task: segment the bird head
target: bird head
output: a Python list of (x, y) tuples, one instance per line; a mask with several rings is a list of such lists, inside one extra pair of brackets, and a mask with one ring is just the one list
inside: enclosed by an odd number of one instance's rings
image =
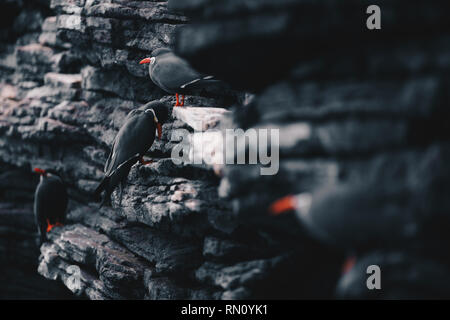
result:
[(34, 172), (40, 175), (41, 176), (46, 176), (47, 174), (46, 170), (39, 168), (35, 167), (37, 168), (34, 168)]
[(152, 115), (155, 123), (157, 127), (158, 135), (158, 139), (161, 140), (162, 132), (162, 125), (166, 122), (169, 117), (169, 107), (166, 105), (158, 101), (153, 101), (143, 106), (144, 112)]
[(153, 65), (155, 62), (158, 56), (163, 55), (161, 54), (171, 53), (171, 50), (167, 48), (157, 48), (159, 49), (155, 49), (152, 53), (152, 56), (141, 60), (139, 63), (140, 64), (145, 64), (150, 63), (148, 64)]
[(141, 64), (145, 64), (149, 63), (150, 65), (154, 64), (155, 60), (156, 62), (156, 57), (150, 57), (148, 58), (143, 59), (138, 63)]
[(33, 171), (41, 176), (41, 178), (44, 177), (59, 177), (60, 179), (60, 176), (56, 170), (52, 169), (43, 169), (35, 167)]
[(34, 168), (34, 172), (38, 174), (39, 174), (40, 178), (40, 182), (41, 181), (45, 178), (46, 178), (50, 175), (51, 177), (51, 174), (46, 170), (39, 168), (35, 167), (37, 168)]

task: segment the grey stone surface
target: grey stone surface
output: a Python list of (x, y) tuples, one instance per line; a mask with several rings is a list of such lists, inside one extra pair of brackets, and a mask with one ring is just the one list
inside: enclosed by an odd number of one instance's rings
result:
[[(7, 38), (10, 44), (0, 47), (1, 74), (0, 93), (1, 160), (0, 179), (1, 201), (32, 201), (37, 178), (32, 173), (33, 167), (54, 168), (68, 185), (71, 201), (69, 207), (69, 226), (52, 232), (49, 243), (42, 246), (38, 269), (36, 264), (38, 251), (34, 243), (35, 226), (32, 217), (26, 220), (26, 230), (15, 230), (2, 220), (5, 237), (30, 234), (17, 245), (22, 247), (23, 256), (16, 252), (17, 262), (33, 260), (35, 271), (26, 270), (37, 284), (44, 283), (44, 279), (37, 277), (36, 269), (45, 277), (64, 284), (78, 296), (93, 299), (115, 299), (138, 298), (161, 299), (185, 298), (202, 299), (220, 295), (210, 288), (195, 282), (192, 276), (195, 269), (203, 263), (202, 249), (204, 233), (220, 227), (220, 223), (209, 223), (214, 218), (228, 213), (228, 207), (217, 199), (217, 182), (210, 170), (186, 165), (176, 166), (169, 160), (171, 148), (178, 142), (171, 142), (171, 128), (190, 127), (185, 121), (171, 119), (164, 127), (163, 141), (156, 141), (148, 155), (155, 163), (147, 167), (135, 166), (131, 172), (121, 208), (113, 194), (113, 208), (97, 210), (92, 202), (91, 193), (99, 181), (108, 150), (127, 113), (148, 101), (161, 98), (170, 105), (176, 98), (167, 96), (150, 81), (147, 68), (138, 64), (139, 60), (150, 55), (153, 49), (171, 44), (173, 31), (180, 25), (187, 22), (187, 18), (167, 11), (165, 2), (143, 1), (115, 1), (109, 2), (52, 0), (49, 8), (45, 6), (26, 11), (15, 18), (16, 25), (22, 27), (20, 36)], [(196, 107), (229, 107), (223, 101), (235, 101), (227, 93), (221, 98), (186, 96), (186, 104)], [(74, 264), (82, 269), (82, 287), (73, 291), (70, 280), (70, 268)], [(199, 109), (196, 114), (200, 119), (213, 109)], [(6, 241), (0, 246), (1, 250), (14, 250)], [(217, 123), (222, 110), (210, 122)], [(18, 11), (22, 4), (16, 3)]]

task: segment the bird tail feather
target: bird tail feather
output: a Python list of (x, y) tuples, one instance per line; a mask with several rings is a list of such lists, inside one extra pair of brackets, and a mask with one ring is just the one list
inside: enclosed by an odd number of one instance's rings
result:
[(108, 185), (110, 178), (109, 176), (105, 176), (95, 190), (93, 194), (96, 200), (97, 198), (97, 201), (100, 197), (102, 191), (105, 190), (107, 185)]
[(204, 81), (219, 81), (215, 79), (214, 80), (214, 76), (203, 76), (205, 77), (198, 78), (184, 84), (180, 86), (180, 88), (185, 89), (195, 84), (197, 84)]
[(107, 193), (105, 193), (100, 204), (98, 208), (98, 210), (102, 208), (105, 205), (110, 205), (110, 195)]
[[(109, 206), (111, 201), (110, 196), (112, 192), (115, 187), (110, 185), (112, 177), (117, 174), (124, 173), (126, 174), (120, 186), (121, 187), (120, 194), (120, 203), (122, 196), (122, 188), (125, 183), (128, 172), (122, 170), (130, 170), (131, 166), (139, 160), (140, 155), (137, 153), (118, 166), (117, 168), (103, 178), (102, 180), (95, 190), (93, 194), (96, 201), (102, 201), (98, 209), (102, 208), (105, 204)], [(100, 197), (103, 190), (105, 191), (103, 198)]]

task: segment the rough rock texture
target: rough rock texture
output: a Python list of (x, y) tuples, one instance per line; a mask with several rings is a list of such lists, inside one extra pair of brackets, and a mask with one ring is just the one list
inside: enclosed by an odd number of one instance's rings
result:
[[(408, 296), (397, 283), (420, 284), (449, 270), (448, 254), (439, 249), (448, 235), (449, 147), (446, 123), (448, 118), (449, 22), (440, 6), (417, 1), (378, 1), (383, 10), (383, 30), (374, 32), (365, 30), (365, 10), (370, 1), (239, 0), (101, 1), (96, 0), (0, 1), (10, 15), (0, 26), (0, 202), (15, 205), (2, 207), (0, 251), (14, 252), (18, 272), (11, 271), (11, 278), (40, 275), (68, 288), (75, 296), (96, 299), (207, 299), (372, 297), (361, 286), (367, 262), (388, 266), (387, 292), (373, 297), (450, 297), (448, 286), (428, 286)], [(120, 207), (114, 192), (112, 206), (99, 209), (90, 196), (100, 179), (109, 148), (128, 111), (156, 98), (173, 105), (176, 100), (152, 84), (145, 68), (137, 62), (160, 46), (171, 46), (201, 71), (223, 79), (236, 89), (257, 93), (252, 95), (231, 91), (186, 97), (186, 108), (174, 109), (169, 122), (163, 126), (163, 141), (156, 141), (147, 156), (155, 162), (146, 166), (135, 165), (131, 170)], [(222, 129), (233, 128), (279, 128), (280, 165), (278, 175), (260, 176), (260, 165), (220, 165), (209, 163), (193, 144), (208, 148), (213, 159), (223, 158), (218, 137)], [(31, 174), (32, 167), (55, 168), (69, 187), (69, 225), (50, 231), (50, 241), (41, 247), (38, 267), (30, 206), (37, 179)], [(314, 199), (325, 188), (339, 191), (345, 184), (345, 191), (321, 203), (351, 239), (340, 243), (324, 243), (291, 215), (274, 218), (267, 214), (269, 205), (278, 197), (302, 192), (311, 193)], [(376, 204), (366, 213), (384, 218), (372, 230), (346, 217), (362, 189), (369, 202)], [(344, 257), (357, 251), (358, 257), (356, 266), (339, 280)], [(172, 150), (183, 146), (191, 148), (177, 164), (170, 159)], [(392, 234), (407, 235), (406, 242), (387, 241)], [(56, 286), (49, 294), (63, 297), (67, 292)], [(15, 209), (18, 203), (25, 203), (26, 215)], [(416, 268), (407, 266), (418, 259), (424, 262)], [(188, 140), (179, 135), (182, 129), (189, 131)], [(27, 296), (42, 297), (34, 288)]]
[[(307, 286), (315, 287), (312, 282), (297, 292), (296, 286), (316, 267), (303, 261), (305, 273), (301, 278), (287, 275), (299, 267), (291, 263), (302, 256), (296, 248), (284, 245), (261, 230), (239, 223), (231, 213), (231, 203), (218, 199), (219, 180), (212, 166), (182, 162), (176, 165), (170, 158), (172, 148), (180, 143), (191, 144), (200, 131), (216, 128), (232, 104), (241, 101), (243, 94), (231, 91), (209, 94), (204, 97), (186, 97), (186, 104), (191, 107), (175, 110), (169, 122), (163, 126), (163, 140), (156, 142), (147, 156), (155, 160), (151, 165), (132, 167), (120, 207), (113, 193), (113, 207), (99, 210), (90, 195), (102, 176), (102, 168), (111, 144), (127, 113), (147, 101), (159, 99), (173, 105), (174, 100), (152, 84), (145, 68), (137, 63), (157, 47), (173, 45), (173, 32), (187, 21), (186, 17), (167, 11), (167, 3), (150, 1), (72, 1), (54, 0), (38, 2), (26, 1), (7, 4), (14, 26), (20, 25), (23, 29), (10, 27), (0, 34), (6, 43), (0, 48), (1, 85), (0, 137), (1, 189), (2, 201), (31, 203), (37, 179), (31, 172), (33, 167), (53, 168), (60, 174), (68, 187), (70, 196), (68, 224), (49, 233), (50, 241), (42, 246), (37, 272), (46, 278), (60, 281), (77, 296), (93, 299), (204, 299), (266, 297), (329, 296), (333, 281), (324, 285), (328, 290), (308, 292)], [(34, 243), (35, 229), (29, 215), (23, 222), (28, 231), (28, 243)], [(185, 140), (177, 134), (177, 128), (189, 131), (192, 140)], [(33, 24), (28, 24), (23, 12), (34, 17)], [(79, 274), (79, 282), (73, 280), (74, 273)], [(310, 248), (312, 253), (318, 244), (312, 243)], [(319, 259), (327, 259), (324, 253)]]

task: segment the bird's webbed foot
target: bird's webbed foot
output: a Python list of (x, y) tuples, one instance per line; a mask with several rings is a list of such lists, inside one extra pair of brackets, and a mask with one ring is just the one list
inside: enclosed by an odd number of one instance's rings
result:
[(51, 231), (54, 227), (62, 227), (63, 225), (63, 224), (59, 222), (55, 222), (54, 224), (51, 224), (49, 220), (47, 218), (47, 227), (46, 231), (47, 233)]
[(174, 105), (175, 107), (179, 106), (181, 106), (179, 107), (184, 106), (185, 95), (182, 95), (181, 102), (179, 101), (180, 99), (179, 100), (179, 95), (180, 94), (176, 93), (176, 104)]

